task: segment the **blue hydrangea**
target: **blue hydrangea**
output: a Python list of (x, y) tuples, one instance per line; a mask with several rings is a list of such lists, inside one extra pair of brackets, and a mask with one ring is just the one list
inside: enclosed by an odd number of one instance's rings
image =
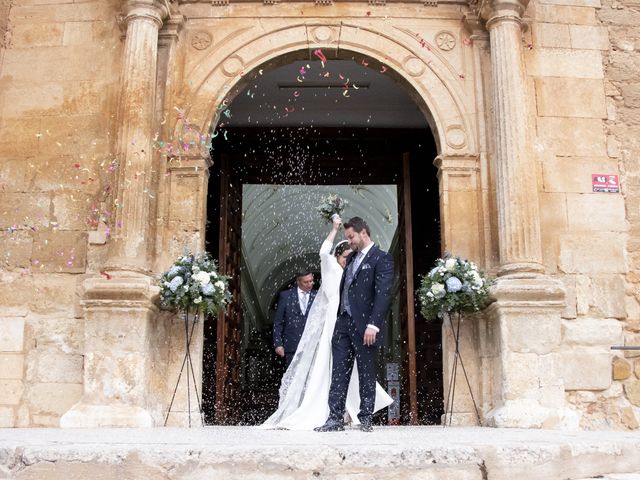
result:
[(453, 276), (449, 278), (448, 278), (445, 283), (446, 283), (447, 291), (454, 293), (459, 291), (462, 287), (462, 283), (457, 277)]
[(213, 284), (212, 283), (208, 283), (206, 284), (201, 286), (201, 292), (205, 295), (211, 295), (213, 294), (215, 289)]
[(175, 276), (169, 283), (169, 289), (173, 292), (175, 292), (179, 286), (183, 284), (183, 278), (180, 276)]

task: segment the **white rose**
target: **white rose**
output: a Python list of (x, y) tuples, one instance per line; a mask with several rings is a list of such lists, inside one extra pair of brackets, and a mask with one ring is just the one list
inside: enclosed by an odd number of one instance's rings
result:
[(193, 275), (193, 278), (197, 281), (202, 285), (204, 285), (210, 282), (210, 276), (207, 272), (201, 271)]
[(448, 258), (445, 263), (445, 267), (448, 271), (452, 272), (455, 268), (457, 264), (457, 260), (454, 258)]
[(202, 297), (196, 297), (198, 298), (194, 299), (194, 303), (197, 304), (201, 303), (202, 299)]
[(482, 284), (482, 279), (477, 271), (472, 271), (471, 275), (473, 284), (477, 286), (481, 286)]
[(445, 290), (445, 288), (443, 284), (439, 283), (436, 283), (432, 285), (431, 289), (430, 289), (433, 294), (437, 294)]
[(217, 281), (216, 281), (214, 285), (219, 289), (221, 290), (225, 288), (225, 285), (223, 281), (219, 280)]

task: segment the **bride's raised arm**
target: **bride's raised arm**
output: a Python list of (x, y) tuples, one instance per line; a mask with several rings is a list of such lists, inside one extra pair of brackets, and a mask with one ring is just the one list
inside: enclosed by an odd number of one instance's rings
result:
[(333, 215), (332, 228), (328, 235), (324, 241), (320, 249), (320, 255), (326, 254), (330, 254), (332, 249), (334, 240), (338, 231), (339, 227), (342, 223), (342, 220), (339, 215)]

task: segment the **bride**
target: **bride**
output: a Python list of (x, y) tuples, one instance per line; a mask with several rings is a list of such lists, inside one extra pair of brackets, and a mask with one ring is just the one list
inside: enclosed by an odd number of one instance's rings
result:
[[(320, 248), (321, 270), (322, 284), (310, 309), (304, 331), (294, 357), (281, 381), (279, 407), (260, 427), (265, 428), (275, 428), (295, 430), (310, 430), (324, 423), (329, 413), (328, 399), (331, 380), (332, 361), (331, 344), (340, 299), (339, 288), (347, 257), (351, 251), (346, 240), (337, 244), (332, 255), (331, 251), (336, 234), (342, 221), (339, 216), (334, 215), (332, 229)], [(346, 404), (346, 411), (353, 423), (358, 425), (359, 400), (357, 359), (349, 384)], [(374, 412), (391, 404), (393, 400), (377, 382)]]

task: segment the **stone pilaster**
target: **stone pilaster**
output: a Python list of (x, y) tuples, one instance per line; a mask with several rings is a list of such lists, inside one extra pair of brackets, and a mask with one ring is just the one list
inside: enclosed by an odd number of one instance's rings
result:
[(497, 172), (497, 201), (501, 274), (524, 272), (542, 272), (542, 266), (537, 179), (531, 150), (530, 117), (527, 110), (526, 77), (522, 45), (521, 16), (529, 0), (494, 0), (488, 2), (483, 13), (490, 38), (492, 78), (493, 124), (494, 129)]
[(491, 370), (491, 379), (483, 379), (483, 405), (486, 423), (496, 427), (547, 428), (571, 427), (577, 425), (576, 415), (566, 407), (559, 355), (561, 339), (561, 312), (564, 307), (565, 292), (559, 283), (543, 274), (536, 165), (531, 144), (531, 116), (527, 106), (527, 79), (522, 46), (522, 15), (529, 0), (489, 0), (480, 9), (490, 35), (492, 82), (493, 125), (496, 171), (496, 188), (499, 240), (500, 269), (497, 283), (493, 290), (494, 302), (486, 311), (486, 320), (479, 325), (482, 364)]
[(149, 273), (149, 253), (153, 238), (151, 203), (154, 188), (152, 180), (153, 155), (152, 144), (156, 114), (155, 110), (158, 44), (158, 32), (167, 13), (166, 2), (157, 0), (131, 0), (124, 2), (126, 35), (122, 62), (118, 142), (119, 174), (115, 211), (116, 215), (106, 268), (108, 274), (85, 280), (83, 298), (85, 329), (84, 391), (82, 399), (61, 417), (61, 427), (151, 427), (163, 417), (160, 410), (166, 388), (164, 377), (155, 370), (165, 352), (164, 327), (154, 302), (158, 289)]
[(164, 2), (157, 0), (128, 0), (124, 21), (126, 25), (126, 33), (121, 76), (121, 88), (119, 110), (119, 178), (115, 220), (107, 264), (110, 269), (145, 271), (149, 269), (149, 246), (152, 239), (150, 233), (150, 201), (152, 194), (152, 161), (153, 157), (152, 140), (154, 135), (158, 46), (158, 34), (164, 18), (168, 13)]

